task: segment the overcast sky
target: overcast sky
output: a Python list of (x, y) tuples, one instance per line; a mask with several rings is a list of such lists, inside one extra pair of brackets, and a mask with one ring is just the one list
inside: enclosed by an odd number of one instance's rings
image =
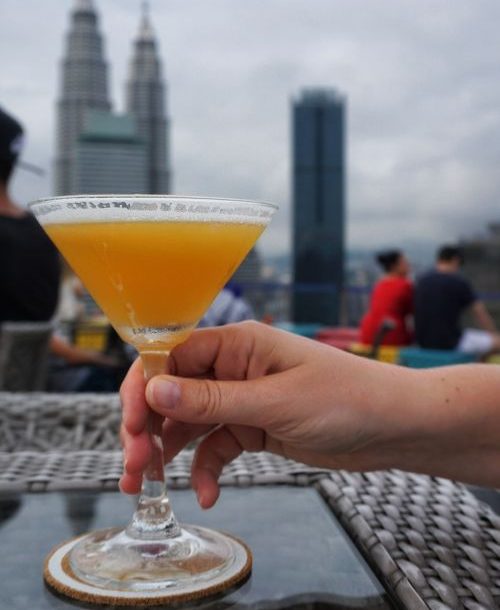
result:
[[(500, 220), (500, 3), (496, 0), (151, 0), (152, 17), (167, 79), (175, 192), (180, 193), (244, 197), (276, 201), (282, 209), (261, 243), (267, 254), (285, 251), (289, 244), (290, 206), (290, 100), (303, 86), (333, 86), (348, 97), (348, 168), (347, 172), (348, 242), (351, 247), (402, 246), (421, 242), (431, 244), (480, 231), (489, 220)], [(72, 0), (0, 0), (0, 103), (23, 122), (29, 135), (23, 158), (47, 169), (46, 179), (18, 171), (13, 193), (23, 202), (51, 193), (55, 102), (58, 92), (59, 67)], [(96, 0), (110, 73), (112, 97), (115, 109), (122, 110), (124, 85), (133, 38), (139, 24), (140, 0)]]

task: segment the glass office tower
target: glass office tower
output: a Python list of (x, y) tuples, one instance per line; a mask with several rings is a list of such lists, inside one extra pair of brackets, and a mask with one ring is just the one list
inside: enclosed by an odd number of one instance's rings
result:
[(293, 102), (293, 141), (292, 145), (293, 189), (293, 256), (294, 290), (292, 304), (293, 321), (299, 323), (315, 322), (330, 325), (339, 325), (344, 271), (345, 227), (345, 99), (333, 89), (306, 89)]

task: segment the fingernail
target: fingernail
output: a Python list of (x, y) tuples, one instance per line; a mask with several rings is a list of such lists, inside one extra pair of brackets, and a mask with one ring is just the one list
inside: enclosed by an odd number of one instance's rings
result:
[(197, 488), (196, 492), (198, 503), (199, 504), (201, 508), (205, 509), (206, 494), (201, 490), (198, 490)]
[(161, 409), (169, 410), (175, 408), (180, 398), (180, 388), (178, 384), (169, 380), (161, 379), (153, 380), (147, 389), (151, 392), (154, 404)]

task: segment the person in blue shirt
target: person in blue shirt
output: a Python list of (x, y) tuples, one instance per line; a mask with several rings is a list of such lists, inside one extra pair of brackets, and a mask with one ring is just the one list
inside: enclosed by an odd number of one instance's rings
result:
[(229, 282), (217, 296), (203, 317), (199, 324), (199, 328), (210, 326), (221, 326), (227, 324), (241, 322), (247, 320), (254, 319), (254, 313), (252, 308), (246, 300), (242, 296), (240, 287), (236, 284)]

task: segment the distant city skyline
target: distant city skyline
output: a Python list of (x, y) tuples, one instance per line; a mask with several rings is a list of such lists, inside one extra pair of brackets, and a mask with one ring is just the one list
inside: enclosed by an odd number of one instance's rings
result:
[[(289, 147), (290, 140), (289, 105), (292, 95), (305, 86), (333, 86), (346, 93), (349, 106), (347, 244), (352, 249), (416, 244), (433, 251), (436, 243), (481, 231), (488, 222), (498, 220), (500, 140), (500, 38), (496, 29), (500, 18), (500, 4), (494, 0), (408, 0), (403, 3), (398, 0), (315, 0), (313, 11), (309, 0), (268, 0), (264, 3), (227, 0), (150, 0), (151, 12), (170, 86), (170, 113), (176, 119), (172, 135), (176, 169), (175, 192), (246, 197), (276, 201), (282, 208), (260, 242), (263, 254), (278, 254), (290, 248), (289, 234), (291, 201)], [(16, 171), (13, 194), (22, 202), (51, 193), (55, 95), (70, 2), (59, 0), (2, 0), (0, 11), (0, 104), (24, 123), (28, 142), (22, 158), (48, 170), (44, 178)], [(110, 66), (110, 101), (123, 100), (131, 40), (136, 36), (140, 0), (99, 0), (101, 30), (107, 34), (103, 53)]]
[(171, 169), (169, 165), (168, 120), (166, 109), (165, 84), (155, 36), (149, 13), (149, 5), (143, 2), (140, 25), (133, 41), (133, 49), (126, 86), (125, 106), (127, 114), (116, 114), (108, 94), (108, 65), (104, 51), (106, 35), (100, 26), (99, 0), (72, 0), (68, 18), (69, 23), (61, 66), (61, 75), (56, 108), (56, 151), (54, 167), (54, 195), (107, 192), (118, 193), (170, 193)]

